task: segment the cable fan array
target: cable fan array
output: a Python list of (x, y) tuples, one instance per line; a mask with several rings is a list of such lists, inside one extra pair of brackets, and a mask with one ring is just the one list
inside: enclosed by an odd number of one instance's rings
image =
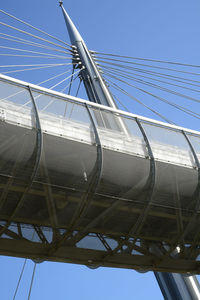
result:
[(91, 51), (93, 57), (112, 92), (113, 95), (120, 108), (139, 114), (149, 117), (158, 119), (173, 124), (191, 127), (191, 121), (194, 128), (199, 125), (195, 122), (200, 120), (199, 108), (200, 98), (199, 99), (200, 85), (200, 72), (198, 72), (200, 65), (187, 64), (176, 62), (158, 60), (134, 57), (103, 53)]
[[(135, 57), (90, 51), (101, 73), (112, 93), (120, 109), (128, 111), (148, 117), (153, 118), (173, 124), (198, 129), (198, 122), (200, 118), (199, 107), (200, 100), (199, 96), (200, 88), (200, 65), (187, 64), (176, 62)], [(74, 55), (73, 49), (70, 44), (2, 10), (0, 12), (6, 19), (0, 22), (1, 28), (0, 37), (1, 41), (0, 50), (0, 58), (4, 63), (0, 65), (0, 70), (3, 74), (14, 77), (64, 93), (71, 94), (75, 96), (79, 95), (81, 84), (81, 80), (80, 76), (81, 66), (78, 62), (78, 57)], [(86, 93), (83, 87), (81, 90), (81, 96), (85, 99)], [(37, 81), (38, 77), (44, 80)], [(25, 31), (24, 27), (30, 29)], [(13, 20), (11, 25), (9, 20)]]
[[(1, 44), (0, 47), (0, 59), (3, 63), (0, 64), (0, 73), (10, 76), (48, 88), (56, 90), (63, 93), (78, 95), (80, 87), (80, 81), (79, 77), (80, 67), (76, 59), (73, 55), (73, 50), (71, 45), (52, 35), (0, 9), (0, 14), (4, 17), (5, 21), (0, 23), (1, 28), (0, 35)], [(42, 78), (44, 79), (38, 82), (38, 78)], [(28, 31), (23, 28), (28, 26)], [(74, 87), (72, 91), (72, 83)], [(12, 25), (10, 24), (12, 20)]]

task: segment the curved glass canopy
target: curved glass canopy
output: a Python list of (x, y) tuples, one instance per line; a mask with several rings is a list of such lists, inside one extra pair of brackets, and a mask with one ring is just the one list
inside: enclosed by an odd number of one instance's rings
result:
[(0, 253), (35, 259), (69, 262), (84, 264), (92, 267), (105, 266), (133, 268), (139, 270), (149, 270), (185, 273), (199, 273), (200, 236), (197, 229), (199, 225), (200, 167), (200, 133), (138, 116), (33, 85), (2, 75), (0, 79), (1, 100), (0, 105), (0, 199), (0, 211), (1, 221), (0, 232), (1, 246)]

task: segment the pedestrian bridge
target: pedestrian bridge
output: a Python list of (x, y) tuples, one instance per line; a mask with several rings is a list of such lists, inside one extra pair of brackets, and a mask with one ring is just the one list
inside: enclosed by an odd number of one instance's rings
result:
[(149, 270), (185, 273), (200, 273), (200, 264), (199, 260), (200, 248), (199, 218), (200, 198), (200, 132), (190, 130), (114, 109), (14, 79), (0, 74), (0, 217), (0, 254), (30, 258), (38, 261), (49, 260), (83, 264), (93, 268), (104, 266), (136, 269), (143, 271)]

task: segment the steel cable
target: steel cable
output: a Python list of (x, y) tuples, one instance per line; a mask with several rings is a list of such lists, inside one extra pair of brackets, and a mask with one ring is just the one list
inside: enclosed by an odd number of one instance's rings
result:
[[(42, 84), (50, 81), (60, 76), (69, 72), (71, 71), (69, 70), (64, 72), (49, 78), (48, 79), (41, 82), (37, 83), (37, 85), (41, 85)], [(8, 100), (8, 99), (13, 97), (26, 91), (24, 90), (20, 90), (22, 91), (19, 91), (13, 94), (8, 96), (8, 97), (1, 99), (2, 100)], [(25, 106), (31, 102), (32, 101), (30, 101), (26, 102), (26, 103), (22, 105), (22, 107)], [(53, 87), (53, 86), (49, 88), (50, 89), (54, 88)]]
[(62, 76), (62, 75), (70, 72), (70, 70), (68, 70), (64, 72), (54, 76), (50, 78), (39, 83), (36, 84), (39, 85), (40, 85), (44, 83), (49, 82), (49, 81), (54, 79), (60, 76)]
[[(126, 66), (119, 64), (108, 62), (104, 62), (110, 65), (119, 67), (128, 70), (126, 69), (131, 70), (132, 70), (142, 73), (150, 74), (154, 76), (161, 77), (163, 76), (171, 78), (179, 79), (191, 82), (200, 83), (200, 81), (195, 80), (177, 76), (172, 75), (164, 73), (156, 72), (151, 70), (150, 72), (150, 70), (146, 70), (138, 68), (130, 67), (131, 66)], [(97, 66), (100, 65), (101, 68), (101, 65), (99, 64), (97, 62)]]
[[(19, 279), (17, 284), (15, 292), (13, 298), (13, 300), (15, 300), (19, 287), (21, 281), (24, 271), (27, 261), (27, 257), (24, 261), (24, 264), (23, 264)], [(35, 234), (35, 231), (34, 230), (31, 240), (32, 242)]]
[(188, 64), (177, 62), (168, 61), (152, 59), (142, 58), (127, 56), (113, 54), (107, 53), (109, 54), (98, 52), (91, 50), (91, 54), (98, 54), (107, 56), (116, 57), (131, 59), (144, 61), (148, 61), (152, 62), (168, 64), (183, 66), (191, 67), (200, 68), (200, 65)]
[(24, 264), (23, 264), (19, 279), (17, 284), (13, 298), (13, 300), (15, 300), (19, 287), (21, 281), (24, 271), (26, 265), (27, 259), (25, 259), (24, 262)]
[(37, 58), (52, 59), (62, 59), (66, 60), (64, 59), (69, 59), (69, 58), (62, 56), (64, 57), (59, 56), (61, 57), (57, 56), (47, 56), (31, 55), (26, 55), (10, 54), (4, 54), (0, 53), (0, 56), (16, 57), (32, 58)]
[(142, 92), (147, 94), (163, 102), (164, 102), (169, 105), (184, 112), (189, 115), (190, 115), (195, 118), (200, 119), (200, 114), (199, 114), (188, 109), (182, 106), (180, 106), (165, 99), (154, 94), (140, 88), (136, 86), (119, 79), (116, 77), (109, 74), (106, 75), (109, 76), (112, 78), (117, 79), (117, 80), (122, 82), (128, 85), (133, 87), (138, 90), (142, 91)]
[(116, 101), (126, 110), (124, 111), (130, 112), (130, 111), (119, 99), (116, 95), (112, 93), (112, 97), (113, 95), (114, 99), (116, 99)]
[[(200, 87), (200, 84), (196, 84), (190, 82), (193, 82), (200, 83), (200, 81), (193, 80), (188, 78), (180, 77), (167, 74), (154, 72), (144, 70), (135, 68), (133, 68), (134, 71), (140, 73), (142, 73), (157, 77), (162, 78), (164, 78), (168, 80), (174, 81), (193, 86)], [(102, 65), (100, 65), (103, 73), (104, 68), (105, 69), (110, 70), (114, 70), (119, 71), (123, 73), (130, 74), (142, 77), (144, 77), (145, 76), (137, 74), (127, 71), (127, 69), (125, 73), (124, 68), (120, 69), (108, 66)], [(155, 78), (154, 80), (156, 80)], [(185, 81), (182, 81), (183, 80)]]
[(4, 49), (13, 50), (25, 52), (38, 54), (46, 56), (52, 55), (50, 56), (57, 56), (52, 54), (40, 52), (31, 50), (16, 48), (5, 46), (0, 46), (0, 48)]
[[(69, 72), (70, 70), (66, 71), (62, 73), (59, 73), (59, 74), (49, 78), (48, 79), (41, 82), (37, 83), (37, 85), (40, 85), (47, 82), (60, 76), (64, 74)], [(25, 90), (21, 90), (17, 92), (6, 97), (0, 100), (7, 100), (21, 93), (25, 92)]]
[(12, 73), (21, 72), (33, 70), (44, 69), (52, 67), (63, 66), (70, 65), (73, 63), (69, 63), (67, 64), (60, 64), (47, 66), (32, 68), (16, 70), (12, 71), (2, 72), (2, 74), (8, 74)]
[[(79, 70), (73, 74), (72, 74), (66, 78), (62, 79), (61, 81), (54, 85), (49, 88), (51, 90), (59, 85), (70, 78), (71, 77), (78, 72), (79, 72), (85, 68), (83, 66), (83, 68)], [(56, 100), (54, 99), (53, 100), (49, 100), (51, 101), (40, 111), (43, 111), (51, 104)], [(23, 107), (29, 104), (30, 102), (31, 104), (31, 100), (29, 101), (28, 101), (20, 107)], [(70, 83), (61, 91), (62, 93), (68, 86), (69, 88)], [(40, 96), (41, 98), (41, 94), (37, 96), (36, 95), (35, 100), (39, 98)], [(50, 81), (48, 80), (52, 79), (54, 78), (52, 78), (49, 79), (44, 82)], [(74, 81), (76, 78), (78, 77), (74, 78)], [(42, 84), (41, 82), (40, 84)]]
[(79, 92), (82, 81), (81, 78), (77, 89), (77, 91), (75, 97), (77, 97)]
[[(150, 86), (163, 91), (170, 93), (183, 98), (199, 103), (200, 103), (200, 99), (197, 99), (181, 93), (166, 88), (143, 80), (132, 77), (133, 78), (135, 79), (132, 81), (135, 81), (142, 84)], [(124, 78), (129, 79), (126, 75), (119, 75)], [(113, 73), (113, 71), (110, 71), (110, 73)]]
[(121, 92), (127, 96), (140, 104), (158, 116), (165, 121), (170, 124), (176, 125), (175, 123), (164, 116), (151, 108), (135, 97), (130, 94), (120, 87), (115, 83), (114, 83), (108, 79), (107, 79), (109, 83), (110, 81), (111, 86)]
[(32, 276), (29, 290), (28, 299), (29, 300), (30, 300), (32, 289), (34, 278), (35, 277), (36, 263), (34, 263), (34, 266)]
[(70, 78), (70, 83), (68, 93), (68, 95), (70, 95), (72, 84), (74, 75), (75, 67), (76, 66), (73, 66), (71, 80)]
[[(117, 62), (131, 64), (136, 65), (143, 66), (145, 67), (158, 69), (165, 70), (173, 72), (175, 72), (187, 74), (200, 76), (200, 73), (197, 73), (185, 71), (174, 69), (167, 68), (163, 67), (148, 65), (132, 62), (118, 60), (116, 59), (109, 59), (107, 60)], [(96, 62), (110, 63), (104, 60), (98, 59), (94, 57)], [(103, 59), (105, 59), (104, 57)]]
[(27, 32), (18, 28), (15, 27), (2, 22), (0, 22), (0, 24), (4, 26), (15, 30), (22, 33), (30, 36), (43, 41), (56, 46), (59, 47), (60, 47), (66, 50), (66, 52), (72, 52), (72, 50), (68, 48), (62, 46), (48, 40), (35, 35)]
[(23, 44), (36, 47), (41, 48), (43, 48), (49, 50), (67, 54), (70, 54), (65, 51), (51, 47), (38, 43), (24, 39), (14, 36), (3, 33), (0, 33), (0, 35), (4, 35), (2, 36), (0, 36), (1, 39), (12, 41), (14, 42)]
[[(107, 71), (112, 71), (119, 75), (125, 75), (131, 79), (133, 79), (135, 78), (129, 75), (132, 75), (137, 76), (143, 78), (150, 79), (150, 80), (159, 82), (163, 83), (167, 85), (170, 85), (185, 89), (195, 92), (200, 92), (200, 90), (193, 89), (188, 87), (176, 84), (162, 80), (151, 77), (138, 74), (126, 71), (126, 72), (122, 70), (114, 68), (103, 66), (101, 66), (104, 71), (104, 67)], [(192, 85), (194, 84), (189, 84)], [(175, 79), (174, 81), (176, 81)], [(199, 86), (200, 88), (200, 85)]]
[[(72, 77), (79, 72), (85, 68), (83, 67), (82, 69), (78, 70), (75, 72), (74, 72), (69, 76), (65, 78), (61, 81), (55, 85), (50, 88), (51, 89), (55, 88), (56, 87), (66, 80)], [(71, 80), (69, 84), (70, 86), (71, 82)]]
[(50, 63), (52, 64), (48, 63), (50, 64), (26, 64), (12, 65), (0, 65), (0, 68), (6, 68), (21, 67), (25, 67), (40, 66), (53, 66), (66, 65), (64, 64), (54, 64)]
[(56, 37), (55, 37), (52, 35), (32, 25), (12, 15), (6, 12), (1, 9), (0, 8), (0, 12), (1, 12), (6, 15), (18, 21), (18, 22), (22, 22), (21, 23), (26, 25), (31, 28), (38, 31), (39, 32), (44, 34), (64, 44), (70, 47), (71, 47), (71, 45), (65, 42), (64, 42)]
[[(70, 83), (66, 86), (65, 87), (65, 88), (60, 91), (62, 93), (69, 87), (71, 83)], [(78, 74), (74, 79), (73, 77), (73, 83), (79, 76)], [(84, 66), (81, 70), (80, 68), (80, 71), (84, 69)], [(75, 74), (78, 72), (74, 73)], [(78, 88), (78, 90), (77, 93), (79, 90)], [(71, 74), (71, 76), (72, 76), (72, 75)]]

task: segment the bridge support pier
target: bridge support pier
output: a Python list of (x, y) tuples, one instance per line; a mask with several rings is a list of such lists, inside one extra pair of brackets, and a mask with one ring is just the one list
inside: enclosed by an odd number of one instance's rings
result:
[(199, 300), (200, 298), (200, 286), (196, 276), (190, 276), (179, 274), (174, 273), (154, 272), (156, 278), (162, 293), (165, 300)]

